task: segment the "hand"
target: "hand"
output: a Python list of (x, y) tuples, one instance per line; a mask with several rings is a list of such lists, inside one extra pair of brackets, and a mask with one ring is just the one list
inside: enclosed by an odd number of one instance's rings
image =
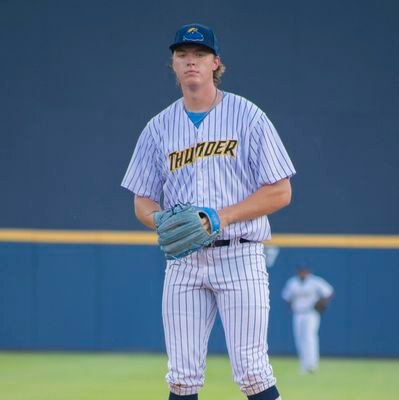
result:
[(177, 204), (173, 207), (153, 214), (154, 222), (158, 236), (158, 241), (162, 250), (163, 250), (167, 259), (178, 259), (209, 246), (220, 236), (220, 221), (215, 209), (204, 207), (198, 207), (188, 204)]
[(202, 218), (201, 216), (201, 222), (205, 230), (210, 234), (211, 232), (211, 226), (209, 221), (207, 217), (203, 216)]
[(328, 301), (325, 299), (320, 299), (315, 303), (314, 308), (315, 310), (321, 314), (322, 313), (326, 310)]

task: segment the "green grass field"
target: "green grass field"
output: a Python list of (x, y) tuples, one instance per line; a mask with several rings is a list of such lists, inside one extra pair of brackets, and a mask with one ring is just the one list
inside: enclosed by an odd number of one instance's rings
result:
[[(161, 355), (125, 354), (25, 353), (13, 353), (5, 352), (0, 354), (0, 400), (167, 400), (168, 390), (164, 380), (166, 369), (166, 357)], [(399, 398), (399, 360), (347, 359), (322, 359), (320, 371), (315, 374), (303, 376), (298, 373), (297, 359), (291, 358), (276, 358), (271, 359), (278, 381), (278, 386), (284, 400), (373, 400), (377, 399), (392, 400)], [(228, 358), (223, 356), (209, 356), (207, 366), (206, 383), (199, 397), (204, 400), (241, 400), (245, 398), (232, 380)]]

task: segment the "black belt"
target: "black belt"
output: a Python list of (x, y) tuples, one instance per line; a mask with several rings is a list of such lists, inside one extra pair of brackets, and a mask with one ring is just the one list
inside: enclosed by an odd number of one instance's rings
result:
[[(225, 240), (217, 240), (208, 246), (206, 247), (216, 247), (229, 246), (232, 241), (233, 240), (227, 239)], [(247, 243), (252, 241), (242, 238), (240, 238), (239, 241), (241, 243)]]

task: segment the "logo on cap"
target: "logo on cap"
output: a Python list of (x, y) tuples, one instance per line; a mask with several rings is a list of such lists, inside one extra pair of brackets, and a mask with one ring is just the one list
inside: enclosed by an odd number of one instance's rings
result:
[(204, 37), (201, 32), (198, 31), (198, 28), (194, 27), (190, 27), (184, 35), (183, 38), (184, 41), (196, 41), (200, 42), (204, 41)]

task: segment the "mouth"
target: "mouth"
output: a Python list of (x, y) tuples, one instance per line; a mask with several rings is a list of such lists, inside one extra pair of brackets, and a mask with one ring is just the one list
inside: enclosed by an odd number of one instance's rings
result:
[(198, 73), (198, 72), (193, 70), (189, 70), (185, 72), (185, 75), (197, 75)]

